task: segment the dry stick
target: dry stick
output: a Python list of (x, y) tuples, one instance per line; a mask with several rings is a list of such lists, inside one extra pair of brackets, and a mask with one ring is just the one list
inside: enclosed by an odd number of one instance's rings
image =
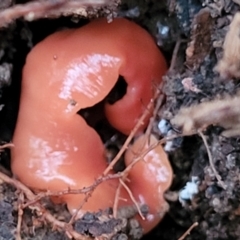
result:
[(198, 133), (201, 137), (203, 141), (206, 148), (209, 160), (210, 165), (218, 182), (225, 191), (226, 189), (226, 187), (224, 183), (221, 179), (221, 177), (218, 173), (214, 165), (211, 152), (210, 151), (208, 144), (206, 140), (206, 138), (202, 132), (203, 131), (198, 130)]
[(106, 176), (113, 168), (113, 167), (120, 158), (126, 149), (141, 125), (143, 124), (143, 122), (148, 115), (154, 104), (154, 99), (151, 99), (147, 106), (147, 107), (142, 115), (139, 119), (133, 130), (132, 130), (130, 134), (126, 140), (122, 147), (116, 156), (113, 160), (108, 166), (105, 170), (103, 174), (103, 176)]
[(30, 189), (25, 186), (25, 185), (18, 181), (14, 179), (13, 179), (10, 177), (1, 172), (0, 173), (0, 179), (1, 179), (5, 182), (15, 186), (15, 187), (23, 192), (24, 192), (24, 193), (28, 199), (34, 198), (35, 195), (32, 193)]
[(135, 205), (137, 209), (139, 214), (144, 221), (145, 219), (145, 218), (142, 213), (141, 211), (138, 203), (134, 197), (131, 191), (121, 178), (120, 177), (119, 181), (121, 184), (125, 189), (128, 193), (132, 201)]
[(50, 191), (46, 192), (42, 192), (36, 195), (35, 198), (29, 201), (24, 205), (23, 206), (24, 208), (28, 206), (33, 204), (38, 201), (44, 197), (57, 196), (62, 196), (68, 194), (85, 194), (92, 191), (100, 184), (105, 181), (118, 178), (122, 176), (122, 172), (114, 174), (109, 174), (109, 175), (97, 178), (93, 184), (87, 187), (85, 187), (81, 189), (68, 189), (61, 191), (52, 192)]
[(194, 228), (198, 226), (198, 222), (194, 222), (189, 228), (178, 240), (183, 240), (188, 236), (186, 235), (190, 235), (190, 233), (192, 230)]
[(67, 0), (57, 0), (55, 1), (49, 1), (41, 2), (37, 1), (31, 2), (24, 4), (18, 4), (10, 8), (4, 10), (0, 12), (0, 26), (4, 26), (4, 25), (9, 23), (14, 20), (30, 13), (37, 13), (41, 12), (41, 14), (46, 13), (46, 11), (55, 7), (58, 7), (64, 4)]
[(24, 204), (22, 205), (22, 209), (24, 209), (30, 206), (31, 205), (33, 205), (43, 198), (49, 196), (44, 192), (39, 192), (41, 193), (37, 193), (33, 199), (29, 200)]
[(6, 148), (9, 148), (14, 147), (13, 143), (6, 143), (0, 146), (0, 150), (2, 150)]
[(24, 195), (22, 191), (21, 192), (18, 199), (18, 218), (17, 222), (16, 235), (16, 240), (21, 240), (21, 231), (22, 219), (23, 213), (22, 204), (24, 201)]
[[(73, 230), (71, 226), (70, 226), (65, 222), (57, 220), (54, 216), (52, 216), (50, 212), (45, 209), (40, 203), (34, 203), (33, 205), (35, 209), (38, 213), (43, 218), (47, 221), (54, 226), (55, 226), (64, 230), (72, 237), (79, 240), (90, 240), (91, 238), (87, 236), (84, 236), (80, 234)], [(4, 174), (0, 172), (0, 179), (7, 183), (15, 186), (15, 187), (23, 192), (27, 198), (27, 199), (32, 200), (36, 197), (35, 194), (32, 193), (32, 191), (20, 182), (16, 180), (11, 178)]]
[(158, 98), (156, 106), (154, 108), (152, 116), (149, 121), (149, 123), (146, 130), (144, 140), (142, 144), (142, 148), (144, 148), (145, 144), (147, 143), (148, 147), (150, 144), (150, 136), (154, 122), (154, 119), (155, 121), (159, 109), (162, 103), (163, 99), (163, 95), (161, 96), (160, 97), (162, 87), (162, 82), (156, 89), (153, 99), (154, 101)]
[(44, 1), (32, 1), (25, 4), (19, 4), (15, 5), (12, 7), (1, 11), (0, 14), (0, 27), (10, 23), (12, 21), (18, 18), (22, 17), (29, 18), (29, 20), (38, 19), (36, 18), (46, 17), (49, 11), (56, 10), (57, 10), (62, 7), (64, 8), (68, 8), (70, 7), (76, 9), (76, 8), (88, 6), (93, 5), (97, 6), (106, 3), (106, 1), (104, 0), (83, 0), (79, 1), (63, 0), (48, 0)]
[(143, 152), (137, 157), (134, 158), (132, 162), (128, 165), (122, 173), (125, 175), (129, 174), (128, 173), (136, 163), (145, 157), (147, 153), (148, 153), (155, 148), (160, 144), (164, 143), (161, 140), (149, 146), (148, 149), (147, 149)]
[(117, 218), (117, 210), (119, 199), (120, 192), (122, 187), (123, 186), (119, 183), (116, 191), (115, 196), (113, 207), (113, 217), (116, 218)]
[(156, 98), (153, 99), (157, 99), (157, 102), (155, 107), (154, 108), (153, 115), (150, 119), (146, 132), (146, 135), (149, 140), (149, 137), (153, 127), (154, 121), (156, 119), (159, 109), (162, 104), (163, 100), (163, 94), (161, 95), (159, 94), (163, 93), (159, 90), (162, 88), (162, 84), (160, 84), (156, 91)]
[(91, 196), (92, 194), (95, 189), (91, 190), (93, 191), (87, 193), (85, 197), (78, 208), (72, 216), (69, 222), (68, 221), (69, 226), (70, 224), (71, 226), (77, 217), (84, 204), (86, 203)]
[(174, 68), (176, 64), (177, 56), (181, 43), (188, 41), (183, 39), (182, 39), (179, 37), (175, 45), (171, 60), (171, 62), (168, 72), (171, 73), (169, 72), (173, 71)]

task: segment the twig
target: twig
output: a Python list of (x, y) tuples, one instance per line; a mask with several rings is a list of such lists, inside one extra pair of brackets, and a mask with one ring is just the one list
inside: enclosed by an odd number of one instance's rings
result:
[(145, 219), (145, 218), (142, 213), (138, 203), (134, 197), (132, 193), (132, 192), (124, 182), (122, 179), (119, 179), (119, 181), (121, 184), (125, 189), (128, 193), (132, 201), (135, 205), (137, 209), (139, 214), (144, 221)]
[(139, 119), (133, 130), (132, 130), (130, 134), (126, 140), (122, 147), (116, 156), (113, 160), (108, 166), (105, 170), (103, 174), (103, 176), (106, 176), (113, 168), (113, 167), (120, 158), (127, 148), (129, 144), (135, 135), (139, 128), (143, 123), (143, 122), (148, 115), (149, 115), (149, 111), (153, 108), (154, 103), (154, 99), (151, 99), (144, 112), (140, 118)]
[(162, 89), (162, 87), (163, 83), (161, 83), (157, 88), (154, 98), (155, 99), (157, 99), (156, 106), (154, 108), (153, 114), (149, 121), (148, 127), (147, 127), (146, 131), (146, 135), (149, 140), (149, 137), (152, 130), (154, 122), (157, 116), (159, 109), (162, 104), (164, 96), (162, 95), (164, 94), (160, 95), (162, 93), (160, 89)]
[(148, 153), (159, 145), (163, 143), (164, 142), (160, 140), (160, 141), (157, 142), (151, 145), (137, 157), (134, 157), (132, 161), (125, 169), (122, 173), (126, 176), (128, 173), (136, 163), (144, 158)]
[(88, 192), (83, 200), (76, 211), (75, 211), (70, 220), (68, 223), (70, 225), (72, 225), (77, 217), (79, 213), (79, 212), (82, 208), (83, 206), (91, 196), (96, 187), (92, 190), (93, 191)]
[(2, 150), (6, 148), (10, 148), (15, 146), (14, 145), (13, 143), (6, 143), (0, 146), (0, 150)]
[(203, 131), (198, 130), (198, 133), (201, 137), (203, 141), (206, 148), (209, 160), (210, 165), (217, 180), (221, 187), (225, 190), (226, 190), (226, 187), (224, 183), (221, 179), (221, 177), (218, 173), (214, 165), (211, 152), (210, 151), (206, 138), (202, 132)]
[(179, 37), (175, 45), (171, 60), (171, 63), (168, 71), (169, 73), (172, 72), (176, 64), (177, 57), (180, 46), (183, 42), (186, 42), (186, 40), (182, 39)]
[(183, 240), (188, 236), (186, 235), (190, 235), (190, 233), (192, 230), (194, 228), (198, 226), (198, 222), (194, 222), (189, 228), (178, 240)]
[(73, 13), (77, 14), (84, 14), (84, 10), (88, 6), (99, 6), (107, 3), (107, 0), (80, 0), (76, 1), (68, 0), (46, 0), (44, 1), (31, 1), (25, 4), (17, 4), (10, 8), (4, 10), (0, 12), (0, 27), (4, 26), (9, 23), (18, 18), (23, 17), (27, 20), (31, 21), (40, 18), (45, 17), (49, 15), (58, 16), (62, 14), (69, 14)]
[(119, 182), (115, 195), (115, 197), (113, 205), (113, 217), (116, 218), (117, 218), (117, 211), (119, 199), (119, 197), (122, 186)]
[(23, 212), (22, 205), (24, 201), (24, 196), (23, 192), (20, 192), (18, 200), (18, 218), (17, 222), (16, 235), (16, 240), (21, 240), (21, 230), (22, 220)]
[(34, 196), (36, 197), (34, 198), (29, 201), (23, 206), (24, 208), (37, 202), (44, 197), (57, 196), (62, 196), (68, 194), (85, 194), (89, 192), (91, 192), (100, 184), (105, 181), (113, 179), (119, 178), (123, 175), (122, 174), (120, 171), (119, 173), (113, 174), (109, 174), (109, 175), (97, 178), (92, 185), (85, 187), (81, 189), (68, 189), (60, 191), (52, 192), (54, 191), (42, 192), (38, 194)]

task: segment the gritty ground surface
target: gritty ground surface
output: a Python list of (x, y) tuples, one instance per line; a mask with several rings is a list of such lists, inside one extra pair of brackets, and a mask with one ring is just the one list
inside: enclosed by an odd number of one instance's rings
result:
[[(218, 61), (222, 56), (222, 44), (232, 18), (239, 8), (238, 4), (230, 0), (219, 1), (189, 0), (171, 0), (165, 5), (156, 1), (146, 0), (125, 0), (114, 13), (106, 9), (99, 11), (110, 18), (115, 15), (127, 17), (145, 27), (154, 37), (159, 46), (164, 52), (171, 66), (170, 71), (164, 79), (164, 91), (166, 98), (165, 102), (154, 123), (153, 132), (160, 137), (159, 131), (157, 127), (159, 120), (163, 118), (169, 120), (176, 114), (181, 106), (188, 106), (228, 95), (235, 95), (239, 86), (239, 81), (230, 79), (222, 80), (213, 70)], [(159, 226), (142, 239), (153, 239), (170, 240), (179, 239), (186, 230), (193, 224), (197, 222), (198, 224), (185, 239), (208, 239), (240, 239), (240, 169), (240, 138), (226, 138), (221, 136), (222, 128), (210, 126), (203, 132), (211, 153), (213, 163), (224, 185), (217, 180), (212, 168), (209, 163), (209, 157), (202, 138), (198, 134), (174, 140), (172, 149), (169, 154), (175, 176), (170, 190), (166, 195), (171, 208)], [(4, 143), (11, 140), (17, 115), (20, 90), (21, 71), (27, 54), (32, 46), (49, 34), (64, 27), (73, 27), (80, 26), (88, 21), (79, 20), (74, 17), (57, 17), (51, 20), (45, 19), (28, 22), (22, 19), (12, 22), (0, 31), (0, 105), (2, 109), (0, 113), (0, 140)], [(18, 209), (21, 194), (11, 185), (3, 182), (0, 186), (0, 240), (6, 240), (15, 239), (19, 214)], [(126, 230), (124, 221), (108, 218), (108, 212), (102, 212), (94, 215), (89, 213), (82, 220), (75, 223), (74, 228), (81, 233), (89, 233), (92, 237), (117, 231), (113, 239), (127, 239), (132, 233)], [(68, 239), (64, 230), (52, 226), (39, 215), (35, 208), (25, 208), (22, 218), (21, 231), (22, 239)], [(187, 200), (183, 206), (175, 196), (193, 177), (197, 177), (199, 191), (192, 200)], [(40, 202), (45, 208), (50, 210), (53, 216), (59, 220), (67, 221), (71, 218), (63, 205), (53, 206), (47, 199)], [(1, 164), (9, 170), (10, 155), (8, 150), (1, 152)], [(106, 142), (113, 132), (103, 124), (98, 130), (103, 132), (110, 131), (102, 137)], [(12, 0), (3, 0), (0, 4), (0, 9), (8, 9), (11, 4)], [(130, 225), (137, 230), (134, 236), (138, 238), (138, 225), (132, 221)], [(112, 151), (117, 151), (119, 144), (111, 141)], [(16, 1), (21, 4), (28, 1)], [(93, 16), (97, 12), (91, 11)]]

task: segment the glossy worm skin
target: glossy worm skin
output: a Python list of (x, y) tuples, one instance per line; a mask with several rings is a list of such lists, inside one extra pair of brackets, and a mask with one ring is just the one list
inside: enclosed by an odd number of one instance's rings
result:
[[(119, 75), (123, 76), (128, 84), (126, 93), (123, 98), (112, 105), (106, 104), (105, 113), (110, 123), (117, 129), (125, 134), (129, 134), (153, 95), (153, 85), (159, 83), (166, 70), (166, 63), (151, 37), (146, 31), (137, 25), (125, 19), (116, 19), (111, 23), (107, 23), (106, 19), (98, 19), (81, 28), (72, 30), (66, 30), (52, 34), (34, 47), (27, 57), (22, 79), (22, 88), (19, 113), (13, 141), (15, 147), (11, 150), (12, 158), (11, 167), (15, 176), (28, 186), (34, 189), (57, 191), (69, 189), (79, 189), (91, 185), (96, 178), (100, 176), (106, 167), (103, 143), (94, 129), (88, 126), (83, 118), (76, 113), (81, 109), (92, 106), (104, 99), (118, 80)], [(116, 179), (101, 184), (94, 192), (91, 198), (84, 204), (82, 211), (96, 211), (112, 206), (118, 182)], [(66, 202), (70, 211), (75, 212), (85, 195), (67, 195), (62, 197), (62, 201)], [(127, 203), (133, 204), (124, 190), (121, 197), (128, 199)], [(143, 130), (148, 121), (146, 121), (142, 127)]]

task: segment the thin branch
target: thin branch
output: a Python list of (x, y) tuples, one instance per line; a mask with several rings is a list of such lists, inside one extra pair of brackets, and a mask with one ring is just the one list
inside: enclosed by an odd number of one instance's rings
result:
[(70, 13), (81, 14), (81, 12), (84, 16), (84, 10), (89, 6), (95, 6), (95, 7), (103, 5), (108, 2), (105, 0), (81, 0), (77, 1), (67, 0), (51, 0), (39, 1), (31, 1), (25, 4), (19, 4), (15, 5), (10, 8), (0, 11), (0, 28), (10, 23), (14, 20), (18, 18), (23, 17), (27, 20), (31, 21), (36, 19), (45, 17), (50, 15), (55, 17), (64, 14), (72, 14)]
[(0, 151), (6, 148), (10, 148), (14, 147), (14, 144), (12, 143), (6, 143), (0, 146)]
[(125, 189), (128, 193), (132, 201), (135, 205), (137, 209), (139, 214), (144, 221), (145, 219), (145, 218), (142, 213), (138, 203), (134, 197), (132, 193), (132, 192), (124, 182), (122, 179), (119, 179), (119, 181), (121, 184)]
[(22, 191), (21, 191), (19, 195), (18, 202), (18, 218), (17, 222), (16, 235), (16, 240), (21, 240), (21, 230), (22, 220), (23, 212), (22, 205), (24, 201), (24, 195)]
[(155, 105), (152, 117), (150, 118), (148, 126), (146, 130), (146, 135), (148, 139), (150, 139), (149, 137), (153, 127), (154, 122), (157, 116), (159, 110), (163, 102), (164, 95), (162, 94), (161, 96), (161, 92), (162, 93), (160, 89), (162, 89), (163, 83), (161, 83), (157, 88), (154, 98), (155, 99), (157, 99), (156, 105)]
[(88, 200), (92, 195), (92, 194), (96, 187), (93, 189), (93, 190), (88, 192), (76, 211), (75, 212), (72, 216), (68, 224), (71, 225), (72, 225), (78, 216), (79, 213), (83, 206)]
[(209, 160), (210, 165), (217, 180), (220, 186), (225, 190), (226, 190), (226, 187), (224, 183), (221, 179), (221, 177), (218, 173), (214, 165), (212, 155), (209, 148), (206, 138), (202, 132), (202, 131), (199, 130), (198, 133), (202, 139), (206, 148)]
[(115, 197), (113, 205), (113, 217), (116, 218), (117, 218), (117, 211), (119, 199), (119, 197), (122, 186), (119, 182), (115, 195)]
[(168, 71), (169, 73), (173, 71), (175, 67), (177, 59), (178, 53), (180, 47), (183, 42), (186, 42), (186, 40), (182, 39), (179, 37), (175, 45), (174, 50), (172, 56), (171, 63)]
[(157, 142), (151, 145), (139, 155), (138, 156), (133, 158), (132, 162), (128, 165), (122, 173), (123, 174), (126, 176), (128, 173), (136, 163), (144, 158), (150, 151), (154, 149), (159, 145), (163, 143), (164, 142), (160, 140), (160, 141)]
[(122, 176), (122, 173), (117, 173), (115, 174), (110, 174), (106, 176), (100, 177), (95, 180), (93, 184), (87, 187), (85, 187), (81, 189), (68, 189), (60, 191), (52, 192), (54, 191), (42, 192), (38, 194), (37, 194), (35, 198), (29, 201), (23, 206), (24, 208), (37, 202), (44, 197), (57, 196), (59, 197), (60, 196), (68, 194), (85, 194), (89, 192), (91, 192), (99, 185), (103, 182), (109, 180), (119, 178)]
[(140, 127), (143, 123), (146, 118), (149, 114), (150, 111), (153, 107), (154, 103), (154, 99), (151, 99), (144, 112), (140, 118), (139, 118), (137, 123), (126, 140), (122, 147), (116, 156), (113, 160), (108, 166), (105, 170), (103, 174), (103, 176), (106, 176), (113, 168), (113, 167), (117, 162), (123, 154), (128, 147), (128, 146), (135, 135)]
[(198, 226), (198, 222), (194, 222), (189, 228), (178, 240), (183, 240), (188, 236), (186, 235), (190, 235), (190, 233), (192, 230), (194, 228)]

